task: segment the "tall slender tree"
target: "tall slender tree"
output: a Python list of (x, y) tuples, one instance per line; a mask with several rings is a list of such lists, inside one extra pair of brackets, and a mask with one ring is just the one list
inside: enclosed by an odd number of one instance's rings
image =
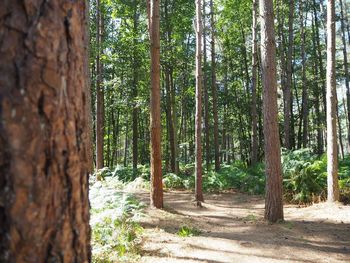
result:
[[(88, 39), (86, 27), (88, 18), (87, 13), (87, 1), (72, 1), (58, 0), (48, 2), (32, 1), (34, 2), (9, 1), (1, 2), (1, 10), (8, 10), (6, 17), (0, 20), (1, 43), (0, 56), (0, 71), (2, 75), (0, 79), (0, 175), (0, 262), (87, 262), (91, 261), (88, 189), (88, 176), (91, 171), (89, 127), (88, 113), (90, 109), (87, 64)], [(17, 28), (10, 27), (15, 22)]]
[(252, 90), (251, 103), (252, 125), (252, 146), (251, 161), (254, 166), (258, 160), (258, 149), (257, 118), (258, 118), (257, 113), (257, 93), (258, 61), (258, 57), (257, 50), (258, 52), (257, 27), (258, 4), (258, 0), (253, 0), (253, 12), (252, 35)]
[[(346, 30), (344, 10), (343, 2), (344, 1), (340, 0), (341, 14), (341, 31), (342, 35), (343, 53), (343, 60), (344, 72), (346, 92), (347, 102), (348, 107), (349, 109), (350, 101), (350, 88), (349, 81), (350, 81), (348, 64), (347, 53), (346, 32)], [(348, 134), (347, 138), (348, 140), (348, 146), (350, 150), (350, 127), (348, 126), (347, 128)], [(348, 120), (348, 123), (350, 123), (350, 116), (349, 111), (347, 116)]]
[(209, 120), (210, 116), (209, 109), (209, 97), (208, 84), (206, 71), (207, 69), (207, 42), (206, 38), (207, 34), (206, 19), (206, 2), (207, 1), (203, 0), (203, 58), (203, 68), (204, 74), (203, 78), (204, 100), (204, 115), (205, 121), (204, 119), (205, 139), (205, 148), (206, 166), (206, 170), (209, 171), (210, 165), (210, 133)]
[(151, 67), (151, 80), (150, 113), (150, 123), (151, 145), (151, 189), (150, 193), (151, 201), (151, 206), (158, 208), (163, 208), (163, 196), (162, 173), (161, 146), (161, 125), (160, 102), (160, 28), (159, 5), (159, 0), (148, 0), (147, 4), (148, 18), (148, 24), (150, 39)]
[(133, 41), (133, 51), (132, 58), (133, 66), (132, 89), (133, 104), (132, 113), (132, 164), (134, 172), (136, 172), (138, 163), (138, 139), (139, 135), (138, 122), (138, 107), (137, 103), (138, 89), (138, 64), (139, 64), (137, 52), (137, 35), (139, 23), (138, 4), (136, 0), (134, 0), (133, 3)]
[(336, 45), (335, 22), (335, 0), (327, 0), (327, 73), (326, 77), (327, 93), (327, 174), (328, 196), (328, 201), (330, 202), (339, 201), (338, 171), (338, 160), (337, 137), (337, 100), (336, 87), (335, 64), (335, 49)]
[(284, 96), (284, 130), (285, 147), (288, 149), (292, 149), (291, 134), (295, 132), (291, 129), (292, 107), (292, 61), (294, 37), (293, 25), (294, 17), (294, 0), (289, 0), (289, 9), (288, 32), (288, 46), (286, 62), (286, 81), (285, 86), (283, 90)]
[(103, 66), (101, 62), (101, 54), (103, 49), (102, 47), (103, 21), (103, 17), (102, 19), (103, 14), (101, 5), (100, 0), (96, 0), (96, 13), (97, 11), (96, 20), (96, 44), (97, 48), (96, 61), (96, 75), (97, 73), (96, 80), (96, 169), (100, 169), (104, 167), (104, 157), (103, 153), (104, 141), (104, 104), (103, 100), (104, 94), (104, 90), (102, 82), (103, 78)]
[(210, 7), (211, 29), (211, 82), (213, 103), (213, 109), (214, 131), (213, 129), (214, 137), (214, 153), (215, 165), (215, 169), (217, 172), (220, 168), (220, 164), (219, 141), (218, 118), (217, 95), (216, 72), (216, 61), (215, 38), (215, 28), (214, 11), (214, 7), (213, 0), (210, 0)]
[(279, 220), (283, 220), (282, 182), (282, 175), (280, 149), (280, 142), (278, 124), (277, 91), (276, 66), (276, 50), (274, 26), (273, 1), (271, 0), (259, 0), (261, 23), (261, 54), (262, 74), (263, 86), (264, 90), (263, 95), (264, 128), (265, 150), (266, 176), (265, 216), (268, 221), (275, 222)]
[(202, 190), (202, 147), (201, 143), (202, 115), (202, 57), (202, 15), (201, 0), (196, 0), (196, 24), (195, 28), (196, 32), (196, 90), (196, 101), (195, 124), (195, 185), (195, 199), (199, 207), (204, 200)]
[(302, 136), (302, 145), (305, 149), (307, 147), (308, 139), (308, 115), (309, 111), (308, 104), (309, 99), (308, 98), (307, 80), (306, 71), (306, 38), (305, 25), (307, 20), (307, 16), (306, 16), (304, 21), (304, 9), (306, 6), (303, 0), (301, 0), (300, 3), (300, 16), (301, 22), (300, 26), (301, 30), (301, 47), (302, 69), (302, 115), (301, 113), (302, 119), (302, 125), (303, 129)]

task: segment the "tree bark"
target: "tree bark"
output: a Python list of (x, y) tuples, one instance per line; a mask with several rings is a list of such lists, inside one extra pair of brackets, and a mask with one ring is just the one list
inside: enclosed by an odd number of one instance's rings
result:
[(335, 64), (335, 43), (336, 39), (335, 30), (335, 0), (327, 0), (327, 70), (326, 80), (327, 94), (327, 162), (327, 173), (328, 197), (328, 201), (331, 202), (339, 201), (338, 171), (338, 162), (337, 139), (337, 129), (336, 125), (337, 115), (337, 100), (336, 87)]
[(196, 54), (196, 101), (195, 124), (195, 176), (195, 199), (198, 205), (204, 201), (202, 190), (202, 148), (201, 144), (202, 106), (202, 60), (202, 49), (201, 45), (202, 39), (202, 21), (201, 14), (202, 10), (201, 5), (201, 0), (196, 0)]
[(281, 169), (280, 143), (278, 127), (277, 87), (276, 72), (276, 49), (274, 27), (273, 2), (272, 0), (260, 0), (261, 34), (261, 48), (262, 70), (262, 75), (264, 91), (263, 107), (264, 117), (265, 158), (266, 166), (266, 188), (265, 211), (265, 219), (271, 222), (275, 222), (279, 220), (283, 220), (282, 182)]
[(87, 5), (85, 1), (75, 1), (59, 0), (55, 1), (1, 1), (0, 10), (7, 14), (0, 19), (1, 40), (0, 45), (0, 121), (0, 262), (89, 262), (91, 258), (90, 249), (89, 205), (88, 196), (88, 178), (91, 166), (90, 153), (90, 138), (88, 114), (89, 108), (89, 84), (87, 70), (88, 42), (86, 26), (88, 18), (86, 12)]
[(219, 144), (219, 140), (218, 119), (217, 98), (216, 72), (216, 60), (215, 55), (216, 57), (215, 46), (215, 28), (214, 13), (214, 9), (213, 0), (210, 0), (211, 22), (211, 71), (212, 77), (211, 75), (212, 84), (211, 82), (212, 87), (213, 107), (214, 130), (214, 153), (215, 165), (215, 169), (217, 172), (220, 168), (220, 163)]
[(147, 5), (149, 26), (151, 62), (151, 85), (150, 108), (150, 123), (151, 145), (151, 189), (150, 193), (151, 205), (157, 208), (163, 208), (163, 196), (162, 173), (161, 146), (161, 125), (160, 102), (160, 31), (159, 0), (148, 0)]

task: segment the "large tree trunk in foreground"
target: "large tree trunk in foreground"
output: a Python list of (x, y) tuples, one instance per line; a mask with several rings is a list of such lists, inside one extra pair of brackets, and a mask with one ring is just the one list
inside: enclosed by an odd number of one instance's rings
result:
[(49, 1), (0, 1), (0, 11), (7, 14), (0, 19), (0, 70), (1, 74), (0, 81), (0, 207), (0, 262), (90, 262), (90, 239), (88, 185), (88, 176), (91, 165), (89, 149), (90, 141), (88, 128), (89, 122), (86, 113), (90, 110), (87, 69), (87, 21), (86, 4), (83, 0), (74, 2), (65, 0)]
[(151, 192), (150, 190), (151, 206), (158, 208), (163, 208), (163, 196), (162, 173), (161, 146), (161, 125), (160, 102), (160, 33), (159, 0), (148, 0), (147, 5), (149, 23), (148, 23), (150, 39), (151, 67), (151, 80), (150, 113), (150, 122), (151, 144)]
[(338, 161), (337, 138), (337, 129), (336, 125), (337, 117), (337, 100), (336, 87), (335, 64), (335, 46), (336, 42), (335, 27), (335, 0), (328, 0), (327, 4), (327, 74), (326, 78), (327, 92), (327, 164), (327, 168), (328, 198), (329, 202), (339, 201), (338, 170)]
[(201, 133), (201, 129), (202, 121), (201, 123), (202, 107), (202, 69), (201, 62), (202, 56), (201, 52), (202, 50), (201, 46), (202, 36), (201, 1), (202, 0), (196, 0), (196, 102), (195, 125), (195, 177), (195, 199), (198, 203), (204, 201), (202, 190), (202, 156)]
[(273, 5), (273, 0), (260, 0), (261, 32), (261, 48), (262, 70), (263, 88), (264, 86), (263, 99), (265, 151), (266, 173), (266, 188), (265, 211), (265, 219), (274, 222), (279, 220), (283, 220), (282, 181), (281, 170), (280, 141), (278, 127), (277, 88), (276, 71), (276, 49), (274, 28)]

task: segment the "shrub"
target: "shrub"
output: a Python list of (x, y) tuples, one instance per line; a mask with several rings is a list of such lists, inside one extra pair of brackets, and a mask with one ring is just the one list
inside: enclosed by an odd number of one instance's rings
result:
[(315, 196), (323, 199), (325, 198), (326, 178), (326, 157), (319, 158), (312, 153), (310, 149), (295, 150), (297, 151), (285, 152), (282, 156), (282, 163), (284, 187), (285, 191), (285, 196), (288, 201), (299, 203), (308, 203), (312, 202)]
[(142, 208), (145, 206), (137, 200), (134, 196), (120, 192), (117, 182), (122, 183), (117, 177), (109, 177), (106, 181), (93, 183), (90, 189), (91, 217), (90, 223), (92, 230), (92, 246), (93, 262), (119, 262), (125, 259), (137, 262), (134, 259), (138, 257), (138, 249), (141, 239), (142, 227), (136, 221), (142, 214)]
[(172, 173), (167, 173), (169, 174), (164, 175), (163, 183), (166, 188), (168, 188), (175, 189), (184, 188), (184, 186), (183, 179), (177, 175)]

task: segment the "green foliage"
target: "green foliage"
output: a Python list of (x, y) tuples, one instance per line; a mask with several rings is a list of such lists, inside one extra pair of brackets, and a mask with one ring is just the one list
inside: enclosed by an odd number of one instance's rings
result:
[(177, 175), (172, 173), (167, 173), (169, 174), (164, 175), (163, 184), (166, 188), (170, 188), (179, 189), (184, 188), (184, 186), (183, 179)]
[[(311, 149), (305, 149), (291, 151), (282, 151), (282, 169), (283, 175), (284, 197), (288, 202), (297, 203), (309, 203), (326, 199), (327, 179), (327, 160), (325, 155), (319, 156), (312, 153)], [(236, 161), (231, 165), (223, 165), (219, 172), (211, 171), (203, 175), (203, 190), (207, 192), (226, 190), (232, 188), (251, 194), (264, 194), (265, 190), (265, 176), (264, 165), (261, 163), (249, 167), (244, 163), (240, 161)], [(164, 183), (167, 188), (180, 188), (193, 189), (195, 183), (194, 170), (194, 165), (190, 164), (186, 170), (183, 166), (181, 175), (169, 174), (165, 175)], [(348, 156), (339, 162), (339, 180), (341, 199), (346, 203), (350, 202), (350, 156)], [(188, 170), (192, 171), (192, 175), (188, 175)]]
[(113, 174), (110, 169), (109, 167), (105, 167), (101, 169), (100, 169), (95, 172), (94, 177), (95, 177), (99, 180), (103, 180), (107, 177), (112, 176)]
[(125, 260), (133, 260), (138, 257), (138, 248), (141, 241), (142, 227), (136, 221), (141, 216), (144, 205), (131, 195), (120, 192), (123, 184), (117, 177), (107, 177), (105, 181), (91, 181), (90, 191), (91, 217), (90, 223), (92, 228), (92, 246), (93, 262), (119, 262)]
[(250, 214), (248, 215), (242, 219), (244, 220), (242, 221), (255, 222), (258, 220), (256, 216), (252, 214)]
[(131, 167), (130, 166), (126, 167), (121, 166), (117, 166), (113, 173), (114, 178), (115, 177), (118, 177), (118, 179), (124, 182), (129, 182), (135, 180), (138, 176), (138, 170), (136, 171)]
[(294, 151), (286, 152), (282, 155), (282, 161), (283, 177), (285, 193), (285, 198), (289, 201), (300, 203), (309, 203), (313, 201), (314, 197), (318, 197), (324, 199), (325, 197), (327, 182), (326, 165), (326, 157), (324, 156), (320, 158), (313, 154), (311, 150), (306, 148)]
[(184, 225), (180, 227), (177, 233), (178, 236), (183, 237), (189, 237), (196, 236), (200, 235), (201, 231), (194, 227), (192, 227)]
[(340, 197), (341, 201), (347, 204), (349, 204), (350, 202), (350, 157), (349, 155), (344, 158), (345, 159), (340, 160), (339, 165), (339, 181), (340, 193)]

